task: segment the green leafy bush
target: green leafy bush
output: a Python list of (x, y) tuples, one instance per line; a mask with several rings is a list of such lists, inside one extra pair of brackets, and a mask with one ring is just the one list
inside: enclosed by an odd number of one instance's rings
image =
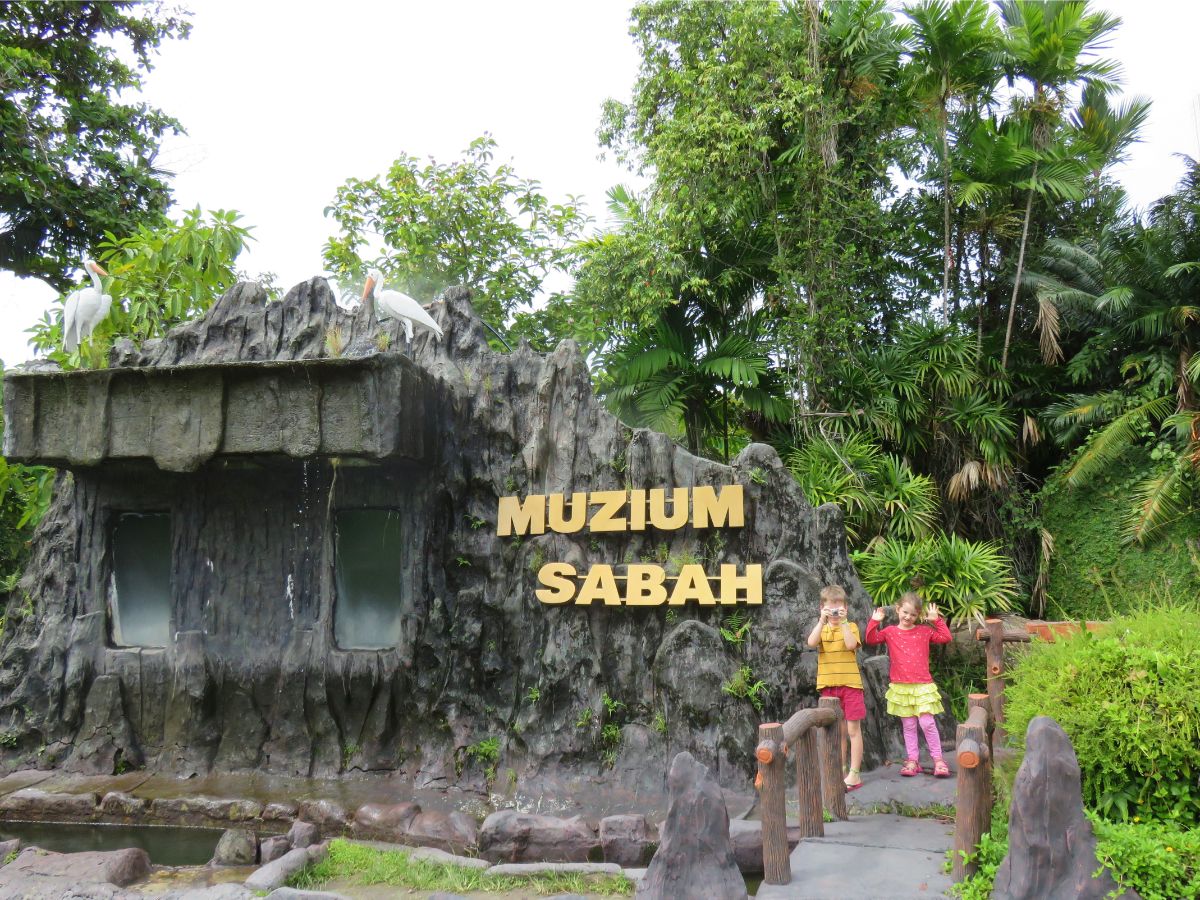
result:
[(1123, 887), (1132, 888), (1145, 900), (1174, 900), (1200, 896), (1200, 832), (1175, 827), (1157, 822), (1113, 823), (1092, 815), (1092, 822), (1098, 839), (1097, 856)]
[(878, 444), (863, 433), (851, 433), (841, 440), (825, 437), (815, 438), (788, 455), (788, 466), (813, 506), (833, 502), (842, 507), (848, 539), (852, 546), (862, 547), (880, 535), (913, 540), (927, 535), (934, 529), (939, 509), (938, 492), (932, 478), (915, 473), (905, 461), (895, 455), (884, 453)]
[(895, 603), (905, 592), (912, 590), (916, 578), (922, 585), (918, 590), (925, 600), (936, 603), (947, 618), (954, 623), (972, 619), (982, 622), (986, 614), (1011, 609), (1016, 590), (1011, 563), (995, 543), (984, 541), (974, 542), (951, 535), (939, 534), (916, 542), (885, 540), (877, 542), (871, 550), (851, 555), (863, 584), (879, 605)]
[(1196, 690), (1196, 673), (1200, 671), (1200, 646), (1194, 638), (1200, 630), (1200, 610), (1174, 607), (1115, 619), (1103, 633), (1082, 633), (1050, 644), (1036, 644), (1014, 666), (1007, 691), (1007, 715), (1011, 739), (1020, 745), (1029, 721), (1038, 714), (1052, 716), (1070, 736), (1081, 766), (1084, 804), (1109, 820), (1154, 819), (1190, 827), (1200, 824), (1200, 790), (1196, 788), (1197, 763), (1196, 748), (1200, 740), (1200, 694)]

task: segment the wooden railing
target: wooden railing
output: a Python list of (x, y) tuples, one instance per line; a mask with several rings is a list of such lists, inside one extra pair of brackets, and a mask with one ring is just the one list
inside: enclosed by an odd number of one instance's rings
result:
[(768, 723), (760, 725), (756, 755), (758, 762), (756, 785), (760, 789), (765, 884), (790, 884), (791, 875), (786, 816), (786, 780), (785, 757), (790, 751), (795, 755), (798, 802), (798, 829), (800, 838), (824, 836), (823, 808), (837, 819), (848, 819), (841, 759), (841, 702), (836, 698), (821, 698), (818, 708), (801, 709), (784, 723)]
[(956, 787), (956, 807), (952, 875), (954, 882), (961, 881), (975, 872), (978, 866), (970, 857), (975, 854), (982, 834), (990, 829), (992, 809), (992, 759), (993, 720), (990, 711), (991, 701), (988, 694), (971, 694), (968, 698), (968, 716), (966, 722), (958, 725), (956, 735), (957, 780)]

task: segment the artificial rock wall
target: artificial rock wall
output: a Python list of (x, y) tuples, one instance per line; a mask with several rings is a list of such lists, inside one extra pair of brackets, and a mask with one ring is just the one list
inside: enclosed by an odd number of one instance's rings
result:
[[(271, 304), (257, 285), (239, 284), (203, 317), (141, 347), (115, 347), (109, 370), (85, 373), (26, 372), (5, 379), (6, 450), (12, 458), (62, 465), (52, 507), (35, 535), (31, 563), (11, 596), (0, 658), (0, 756), (6, 769), (32, 765), (98, 773), (135, 765), (178, 774), (241, 771), (323, 777), (358, 771), (396, 772), (420, 787), (483, 786), (488, 761), (465, 750), (491, 737), (499, 743), (495, 767), (531, 793), (596, 785), (608, 799), (662, 789), (666, 765), (687, 749), (728, 785), (744, 787), (752, 776), (756, 726), (814, 702), (815, 655), (804, 646), (824, 583), (841, 582), (850, 592), (852, 617), (864, 624), (870, 605), (847, 558), (840, 511), (832, 505), (813, 510), (772, 449), (752, 444), (729, 467), (691, 455), (660, 434), (623, 426), (596, 400), (582, 355), (570, 341), (544, 356), (523, 345), (508, 354), (491, 350), (465, 290), (449, 290), (434, 308), (444, 339), (422, 332), (404, 357), (398, 328), (379, 324), (370, 306), (343, 312), (322, 279), (313, 279)], [(495, 526), (499, 496), (735, 484), (745, 488), (745, 528), (497, 537)], [(701, 560), (712, 573), (722, 563), (763, 565), (764, 597), (761, 606), (546, 606), (535, 599), (536, 570), (547, 559), (576, 564)], [(385, 651), (341, 650), (334, 643), (333, 515), (363, 505), (400, 509), (404, 538), (401, 639)], [(172, 640), (162, 649), (113, 647), (107, 606), (112, 515), (133, 508), (171, 513)], [(764, 684), (762, 710), (723, 689), (745, 665)], [(737, 609), (751, 622), (739, 644), (721, 635), (722, 617)], [(882, 732), (868, 729), (868, 760), (882, 754)]]

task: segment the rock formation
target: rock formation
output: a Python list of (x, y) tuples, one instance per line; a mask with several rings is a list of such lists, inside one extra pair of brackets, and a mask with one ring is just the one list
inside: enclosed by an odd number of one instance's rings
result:
[[(638, 794), (661, 794), (667, 762), (686, 749), (728, 786), (748, 786), (757, 724), (814, 703), (815, 655), (803, 645), (825, 583), (845, 584), (853, 617), (864, 627), (871, 606), (847, 558), (840, 510), (811, 507), (771, 447), (751, 444), (728, 466), (693, 456), (659, 433), (626, 428), (596, 400), (583, 356), (569, 340), (544, 356), (523, 344), (508, 354), (491, 349), (464, 289), (450, 290), (433, 309), (445, 339), (421, 333), (405, 356), (396, 325), (381, 326), (368, 304), (352, 314), (338, 309), (325, 281), (315, 278), (271, 303), (258, 285), (236, 285), (201, 318), (139, 348), (119, 344), (105, 371), (11, 373), (5, 377), (5, 449), (10, 458), (60, 465), (54, 500), (33, 541), (31, 563), (9, 600), (0, 661), (0, 765), (9, 770), (30, 765), (97, 774), (136, 766), (183, 775), (223, 770), (326, 777), (355, 771), (400, 773), (418, 787), (483, 786), (498, 777), (532, 795), (598, 790), (598, 808), (628, 807)], [(744, 489), (745, 527), (504, 536), (495, 533), (499, 496), (730, 485)], [(544, 561), (620, 565), (640, 561), (660, 563), (673, 573), (688, 563), (764, 566), (762, 606), (550, 606), (536, 600), (536, 572)], [(402, 535), (397, 636), (383, 649), (343, 649), (335, 638), (334, 520), (341, 509), (391, 509)], [(170, 625), (161, 648), (115, 638), (112, 539), (114, 518), (124, 511), (157, 511), (169, 525)], [(750, 622), (749, 638), (735, 644), (721, 634), (722, 618), (736, 611)], [(764, 684), (754, 699), (726, 689), (741, 670)], [(494, 763), (468, 750), (494, 740)]]
[(1052, 717), (1035, 717), (1027, 727), (1025, 755), (1014, 783), (1009, 816), (1009, 851), (996, 873), (992, 900), (1094, 900), (1135, 900), (1137, 893), (1120, 890), (1106, 869), (1100, 869), (1096, 854), (1096, 840), (1090, 823), (1083, 812), (1080, 768), (1071, 741)]
[(634, 895), (641, 900), (675, 900), (680, 897), (698, 900), (745, 900), (746, 887), (737, 864), (729, 833), (729, 820), (721, 790), (707, 768), (685, 751), (675, 757), (668, 775), (669, 805), (666, 819), (661, 827), (659, 846)]

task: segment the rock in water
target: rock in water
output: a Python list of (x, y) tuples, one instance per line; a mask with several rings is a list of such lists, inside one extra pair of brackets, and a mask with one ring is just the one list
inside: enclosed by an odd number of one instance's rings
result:
[(668, 777), (669, 803), (667, 817), (661, 828), (660, 844), (634, 896), (648, 900), (736, 900), (747, 896), (745, 885), (737, 865), (729, 835), (729, 819), (720, 787), (706, 766), (699, 763), (686, 751), (674, 757)]
[(1107, 898), (1130, 900), (1139, 896), (1130, 890), (1118, 895), (1119, 888), (1106, 868), (1097, 877), (1096, 839), (1082, 807), (1080, 767), (1069, 737), (1051, 717), (1036, 717), (1030, 722), (1026, 737), (1026, 753), (1014, 783), (1009, 822), (1009, 852), (997, 872), (992, 895), (993, 900), (1096, 900)]
[(253, 832), (242, 829), (228, 829), (221, 836), (214, 852), (212, 865), (227, 865), (238, 866), (251, 865), (257, 862), (259, 848), (257, 838)]

